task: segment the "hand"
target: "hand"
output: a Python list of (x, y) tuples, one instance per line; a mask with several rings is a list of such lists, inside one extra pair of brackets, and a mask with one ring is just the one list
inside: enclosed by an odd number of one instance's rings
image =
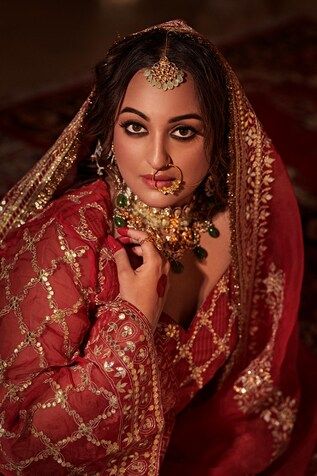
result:
[(115, 251), (114, 256), (117, 267), (120, 290), (120, 296), (125, 300), (131, 303), (142, 312), (146, 316), (154, 331), (156, 327), (166, 299), (170, 265), (168, 261), (162, 258), (152, 242), (148, 239), (148, 235), (144, 232), (131, 229), (124, 229), (123, 242), (135, 243), (134, 252), (143, 258), (143, 264), (134, 270), (131, 266), (128, 256), (124, 248)]

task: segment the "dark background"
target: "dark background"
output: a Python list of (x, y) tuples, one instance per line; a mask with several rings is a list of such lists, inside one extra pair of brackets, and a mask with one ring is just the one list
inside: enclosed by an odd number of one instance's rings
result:
[(0, 55), (2, 71), (0, 77), (0, 105), (33, 93), (46, 90), (85, 78), (93, 64), (100, 59), (118, 32), (123, 35), (162, 21), (178, 18), (182, 18), (216, 43), (226, 43), (256, 31), (261, 31), (300, 15), (317, 19), (317, 2), (312, 0), (131, 0), (0, 0), (0, 7)]

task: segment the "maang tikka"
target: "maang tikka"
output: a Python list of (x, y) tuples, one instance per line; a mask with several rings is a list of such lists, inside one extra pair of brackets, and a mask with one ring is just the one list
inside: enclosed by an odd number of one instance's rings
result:
[(157, 87), (159, 89), (163, 89), (164, 91), (173, 89), (183, 82), (185, 77), (185, 72), (177, 67), (174, 63), (169, 60), (167, 56), (167, 46), (168, 34), (167, 32), (166, 37), (165, 49), (159, 61), (157, 62), (150, 68), (145, 69), (144, 74), (147, 80), (153, 87)]

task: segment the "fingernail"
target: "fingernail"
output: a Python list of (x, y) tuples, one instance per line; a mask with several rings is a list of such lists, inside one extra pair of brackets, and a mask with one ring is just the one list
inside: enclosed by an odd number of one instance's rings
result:
[(120, 243), (126, 244), (129, 244), (133, 242), (132, 239), (126, 236), (121, 236), (117, 238), (118, 241), (119, 239)]
[(118, 226), (117, 231), (121, 236), (123, 236), (127, 235), (127, 233), (129, 229), (128, 227), (119, 227)]
[(110, 235), (107, 238), (108, 246), (112, 253), (115, 253), (121, 249), (122, 249), (122, 244), (118, 242), (115, 238)]

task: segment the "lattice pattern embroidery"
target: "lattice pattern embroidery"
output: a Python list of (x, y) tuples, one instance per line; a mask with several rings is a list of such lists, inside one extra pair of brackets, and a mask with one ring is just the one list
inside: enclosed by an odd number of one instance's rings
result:
[[(113, 258), (104, 246), (101, 252), (94, 231), (100, 229), (106, 234), (107, 224), (105, 208), (95, 201), (93, 194), (78, 193), (78, 201), (75, 193), (65, 197), (19, 230), (20, 240), (13, 237), (1, 259), (0, 278), (3, 292), (0, 296), (1, 306), (1, 334), (8, 336), (0, 342), (1, 397), (0, 420), (1, 469), (14, 474), (44, 474), (48, 465), (54, 474), (123, 474), (157, 475), (164, 429), (164, 420), (157, 358), (151, 327), (144, 316), (131, 305), (117, 298), (103, 305), (97, 300), (93, 303), (98, 287), (106, 284), (104, 270)], [(88, 310), (91, 304), (97, 306), (96, 320), (84, 348), (81, 342), (90, 327)], [(63, 205), (70, 201), (75, 205), (63, 223)], [(86, 449), (73, 451), (76, 446)], [(89, 209), (89, 217), (84, 213)]]
[[(191, 388), (190, 398), (209, 380), (217, 369), (228, 357), (231, 352), (235, 342), (235, 335), (236, 313), (232, 305), (228, 299), (230, 275), (230, 266), (227, 271), (218, 282), (213, 291), (211, 300), (207, 309), (201, 309), (198, 313), (189, 332), (184, 333), (178, 324), (170, 323), (164, 323), (164, 331), (167, 337), (174, 342), (174, 353), (173, 364), (176, 370), (175, 371), (178, 376), (180, 388)], [(226, 298), (227, 315), (222, 316), (226, 323), (224, 326), (225, 330), (221, 332), (215, 328), (214, 317), (217, 306), (221, 298)], [(207, 351), (198, 359), (199, 353), (197, 349), (202, 341), (206, 343)]]

